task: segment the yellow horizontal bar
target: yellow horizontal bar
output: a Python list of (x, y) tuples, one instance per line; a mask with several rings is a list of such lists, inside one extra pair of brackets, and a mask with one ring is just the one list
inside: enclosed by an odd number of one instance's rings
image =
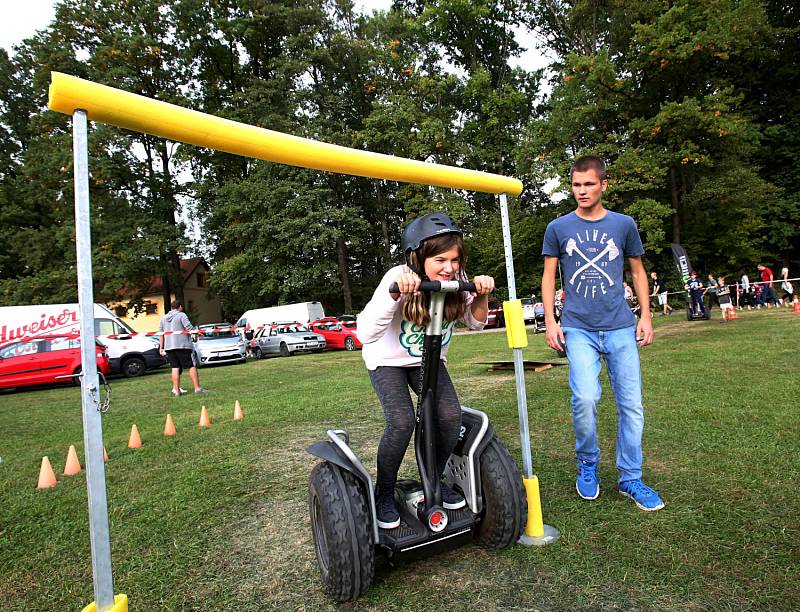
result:
[(284, 164), (365, 177), (516, 196), (521, 193), (523, 185), (518, 179), (462, 168), (424, 162), (345, 147), (290, 135), (221, 118), (95, 83), (62, 73), (52, 71), (48, 105), (51, 110), (71, 115), (76, 110), (86, 110), (89, 119), (172, 140), (240, 155)]

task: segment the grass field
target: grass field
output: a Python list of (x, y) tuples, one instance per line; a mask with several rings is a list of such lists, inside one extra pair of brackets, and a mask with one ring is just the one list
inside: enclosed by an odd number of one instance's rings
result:
[[(534, 463), (540, 479), (545, 521), (561, 530), (561, 540), (547, 547), (489, 551), (470, 546), (398, 570), (379, 564), (375, 585), (364, 598), (344, 608), (356, 610), (643, 609), (800, 609), (800, 495), (798, 485), (800, 440), (800, 314), (754, 310), (725, 326), (716, 321), (687, 323), (680, 315), (656, 319), (656, 343), (642, 350), (646, 413), (645, 480), (659, 490), (667, 505), (660, 513), (644, 513), (616, 492), (613, 455), (616, 422), (612, 396), (606, 382), (600, 412), (603, 491), (597, 502), (582, 502), (574, 492), (575, 469), (566, 367), (526, 376)], [(115, 593), (128, 593), (132, 610), (336, 610), (321, 590), (311, 540), (306, 502), (308, 474), (315, 460), (303, 450), (332, 426), (350, 429), (353, 444), (371, 469), (383, 419), (358, 353), (336, 352), (266, 360), (201, 370), (201, 382), (212, 391), (207, 397), (170, 398), (167, 369), (132, 380), (112, 380), (113, 400), (104, 424)], [(84, 463), (80, 392), (70, 387), (0, 394), (0, 610), (76, 610), (93, 601), (85, 476), (61, 477), (55, 489), (34, 490), (42, 455), (48, 455), (57, 473), (62, 472), (68, 446), (74, 443)], [(450, 351), (450, 370), (463, 403), (488, 412), (496, 430), (519, 460), (519, 435), (513, 373), (489, 372), (476, 362), (510, 358), (503, 333), (458, 334)], [(542, 336), (530, 335), (526, 358), (552, 358)], [(136, 423), (145, 444), (139, 451), (125, 448), (132, 423)], [(166, 413), (173, 414), (179, 432), (173, 439), (161, 436)], [(202, 403), (207, 406), (215, 424), (207, 431), (196, 427)], [(246, 413), (242, 423), (231, 420), (236, 398)], [(411, 451), (402, 471), (414, 474)]]

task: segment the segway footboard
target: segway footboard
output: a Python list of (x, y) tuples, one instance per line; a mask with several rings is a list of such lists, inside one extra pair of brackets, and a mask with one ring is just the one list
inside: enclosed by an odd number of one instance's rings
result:
[(419, 518), (417, 508), (424, 505), (424, 494), (419, 482), (412, 480), (402, 480), (397, 482), (395, 490), (395, 499), (401, 519), (400, 527), (388, 530), (380, 529), (379, 549), (392, 566), (398, 566), (465, 545), (474, 539), (474, 530), (478, 517), (467, 507), (446, 510), (446, 523), (438, 533), (432, 532)]

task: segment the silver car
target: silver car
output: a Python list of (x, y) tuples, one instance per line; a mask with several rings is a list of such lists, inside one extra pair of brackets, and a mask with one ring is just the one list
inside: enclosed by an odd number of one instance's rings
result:
[(246, 344), (239, 334), (228, 323), (217, 323), (198, 326), (198, 331), (193, 340), (193, 350), (195, 362), (198, 366), (205, 365), (228, 363), (243, 363), (246, 359)]
[(257, 332), (253, 340), (253, 353), (258, 359), (271, 354), (278, 354), (285, 357), (298, 352), (322, 352), (326, 346), (326, 341), (323, 335), (309, 331), (307, 327), (297, 323), (280, 323), (265, 327)]

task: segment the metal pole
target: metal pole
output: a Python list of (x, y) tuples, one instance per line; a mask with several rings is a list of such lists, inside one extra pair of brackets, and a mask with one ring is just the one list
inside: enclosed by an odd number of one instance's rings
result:
[(100, 397), (95, 348), (94, 312), (88, 170), (87, 115), (85, 111), (77, 110), (73, 113), (73, 145), (77, 265), (82, 365), (81, 389), (89, 516), (89, 523), (95, 602), (98, 611), (105, 611), (114, 606), (110, 543), (103, 455), (102, 418), (98, 409)]
[[(529, 479), (533, 477), (531, 452), (528, 420), (527, 401), (524, 376), (524, 369), (522, 349), (512, 349), (514, 363), (520, 431), (521, 451), (523, 466), (524, 478)], [(499, 194), (503, 236), (505, 257), (509, 294), (509, 300), (517, 300), (509, 218), (506, 194)]]

